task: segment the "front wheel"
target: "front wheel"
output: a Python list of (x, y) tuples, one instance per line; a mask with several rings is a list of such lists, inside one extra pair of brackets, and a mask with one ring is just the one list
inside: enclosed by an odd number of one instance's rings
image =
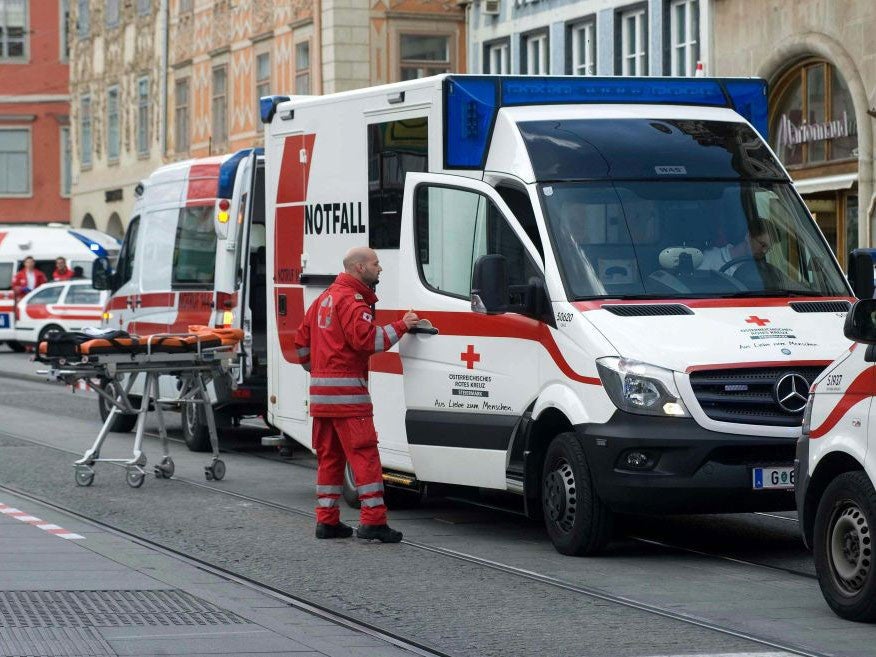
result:
[(842, 474), (829, 484), (817, 508), (813, 536), (813, 553), (820, 586), (826, 601), (836, 614), (848, 620), (866, 622), (876, 621), (876, 569), (874, 565), (873, 532), (876, 528), (876, 491), (865, 472), (856, 471)]
[(563, 433), (555, 437), (548, 447), (542, 472), (542, 506), (546, 529), (557, 551), (567, 555), (589, 555), (599, 553), (611, 540), (613, 524), (612, 512), (602, 502), (594, 489), (591, 475), (583, 448), (578, 438), (572, 433)]
[[(130, 432), (135, 426), (138, 416), (135, 414), (130, 414), (117, 411), (109, 427), (109, 431), (113, 432), (122, 433)], [(98, 398), (99, 410), (101, 419), (104, 423), (108, 417), (113, 406), (110, 402), (101, 395)], [(110, 396), (117, 398), (119, 394), (117, 387), (119, 384), (115, 381), (102, 381), (101, 386), (102, 390)], [(134, 398), (129, 396), (130, 401), (134, 404)]]

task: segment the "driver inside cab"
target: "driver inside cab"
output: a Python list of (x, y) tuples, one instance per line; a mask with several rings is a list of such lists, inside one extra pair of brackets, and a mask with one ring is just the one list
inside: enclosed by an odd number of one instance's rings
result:
[(735, 266), (724, 269), (727, 264), (737, 260), (751, 259), (757, 262), (764, 261), (767, 253), (773, 245), (772, 232), (767, 221), (759, 217), (750, 221), (748, 225), (748, 232), (742, 240), (734, 244), (728, 244), (722, 247), (715, 247), (704, 251), (702, 261), (698, 268), (719, 271), (731, 276), (734, 274)]

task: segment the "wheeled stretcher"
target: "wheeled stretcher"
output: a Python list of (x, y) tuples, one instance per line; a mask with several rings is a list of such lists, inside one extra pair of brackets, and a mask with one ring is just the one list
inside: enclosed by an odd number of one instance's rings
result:
[[(225, 464), (219, 457), (218, 439), (212, 405), (207, 389), (209, 382), (229, 376), (235, 348), (244, 335), (240, 329), (211, 329), (207, 327), (191, 326), (189, 334), (160, 334), (119, 338), (97, 338), (72, 345), (47, 342), (40, 343), (36, 360), (50, 365), (47, 376), (74, 386), (81, 381), (102, 397), (110, 407), (110, 411), (92, 446), (74, 464), (76, 485), (91, 486), (95, 477), (94, 464), (100, 462), (122, 463), (126, 470), (126, 482), (132, 487), (140, 487), (145, 481), (147, 458), (142, 449), (147, 414), (152, 410), (156, 413), (163, 458), (153, 467), (156, 478), (170, 478), (174, 473), (175, 465), (169, 453), (168, 439), (161, 405), (198, 404), (202, 406), (208, 429), (212, 450), (212, 460), (204, 469), (206, 480), (221, 480), (225, 474)], [(115, 418), (120, 413), (137, 414), (132, 458), (128, 459), (101, 458), (100, 453)], [(162, 399), (159, 393), (159, 376), (175, 376), (179, 382), (179, 392), (176, 398)], [(138, 408), (131, 402), (130, 392), (140, 376), (145, 377), (142, 398)]]

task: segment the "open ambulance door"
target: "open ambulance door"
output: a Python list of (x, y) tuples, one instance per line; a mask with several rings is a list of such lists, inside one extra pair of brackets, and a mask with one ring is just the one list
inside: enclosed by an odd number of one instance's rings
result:
[(486, 183), (459, 175), (407, 174), (402, 221), (399, 284), (399, 298), (404, 310), (411, 308), (421, 317), (421, 327), (399, 341), (406, 410), (404, 428), (416, 477), (421, 480), (500, 489), (505, 489), (508, 458), (513, 431), (539, 390), (539, 337), (547, 332), (536, 313), (516, 312), (489, 315), (472, 311), (471, 284), (475, 261), (484, 254), (504, 255), (513, 297), (531, 283), (543, 293), (544, 270), (541, 257), (499, 194)]

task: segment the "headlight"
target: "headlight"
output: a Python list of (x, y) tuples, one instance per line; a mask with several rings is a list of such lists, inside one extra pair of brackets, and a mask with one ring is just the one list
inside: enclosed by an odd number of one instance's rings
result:
[(810, 390), (804, 412), (802, 424), (802, 434), (804, 438), (809, 438), (811, 426), (811, 418), (814, 399), (815, 385)]
[(673, 371), (639, 362), (616, 357), (605, 357), (597, 360), (597, 367), (603, 384), (612, 402), (621, 410), (633, 413), (662, 416), (689, 416), (675, 384)]

